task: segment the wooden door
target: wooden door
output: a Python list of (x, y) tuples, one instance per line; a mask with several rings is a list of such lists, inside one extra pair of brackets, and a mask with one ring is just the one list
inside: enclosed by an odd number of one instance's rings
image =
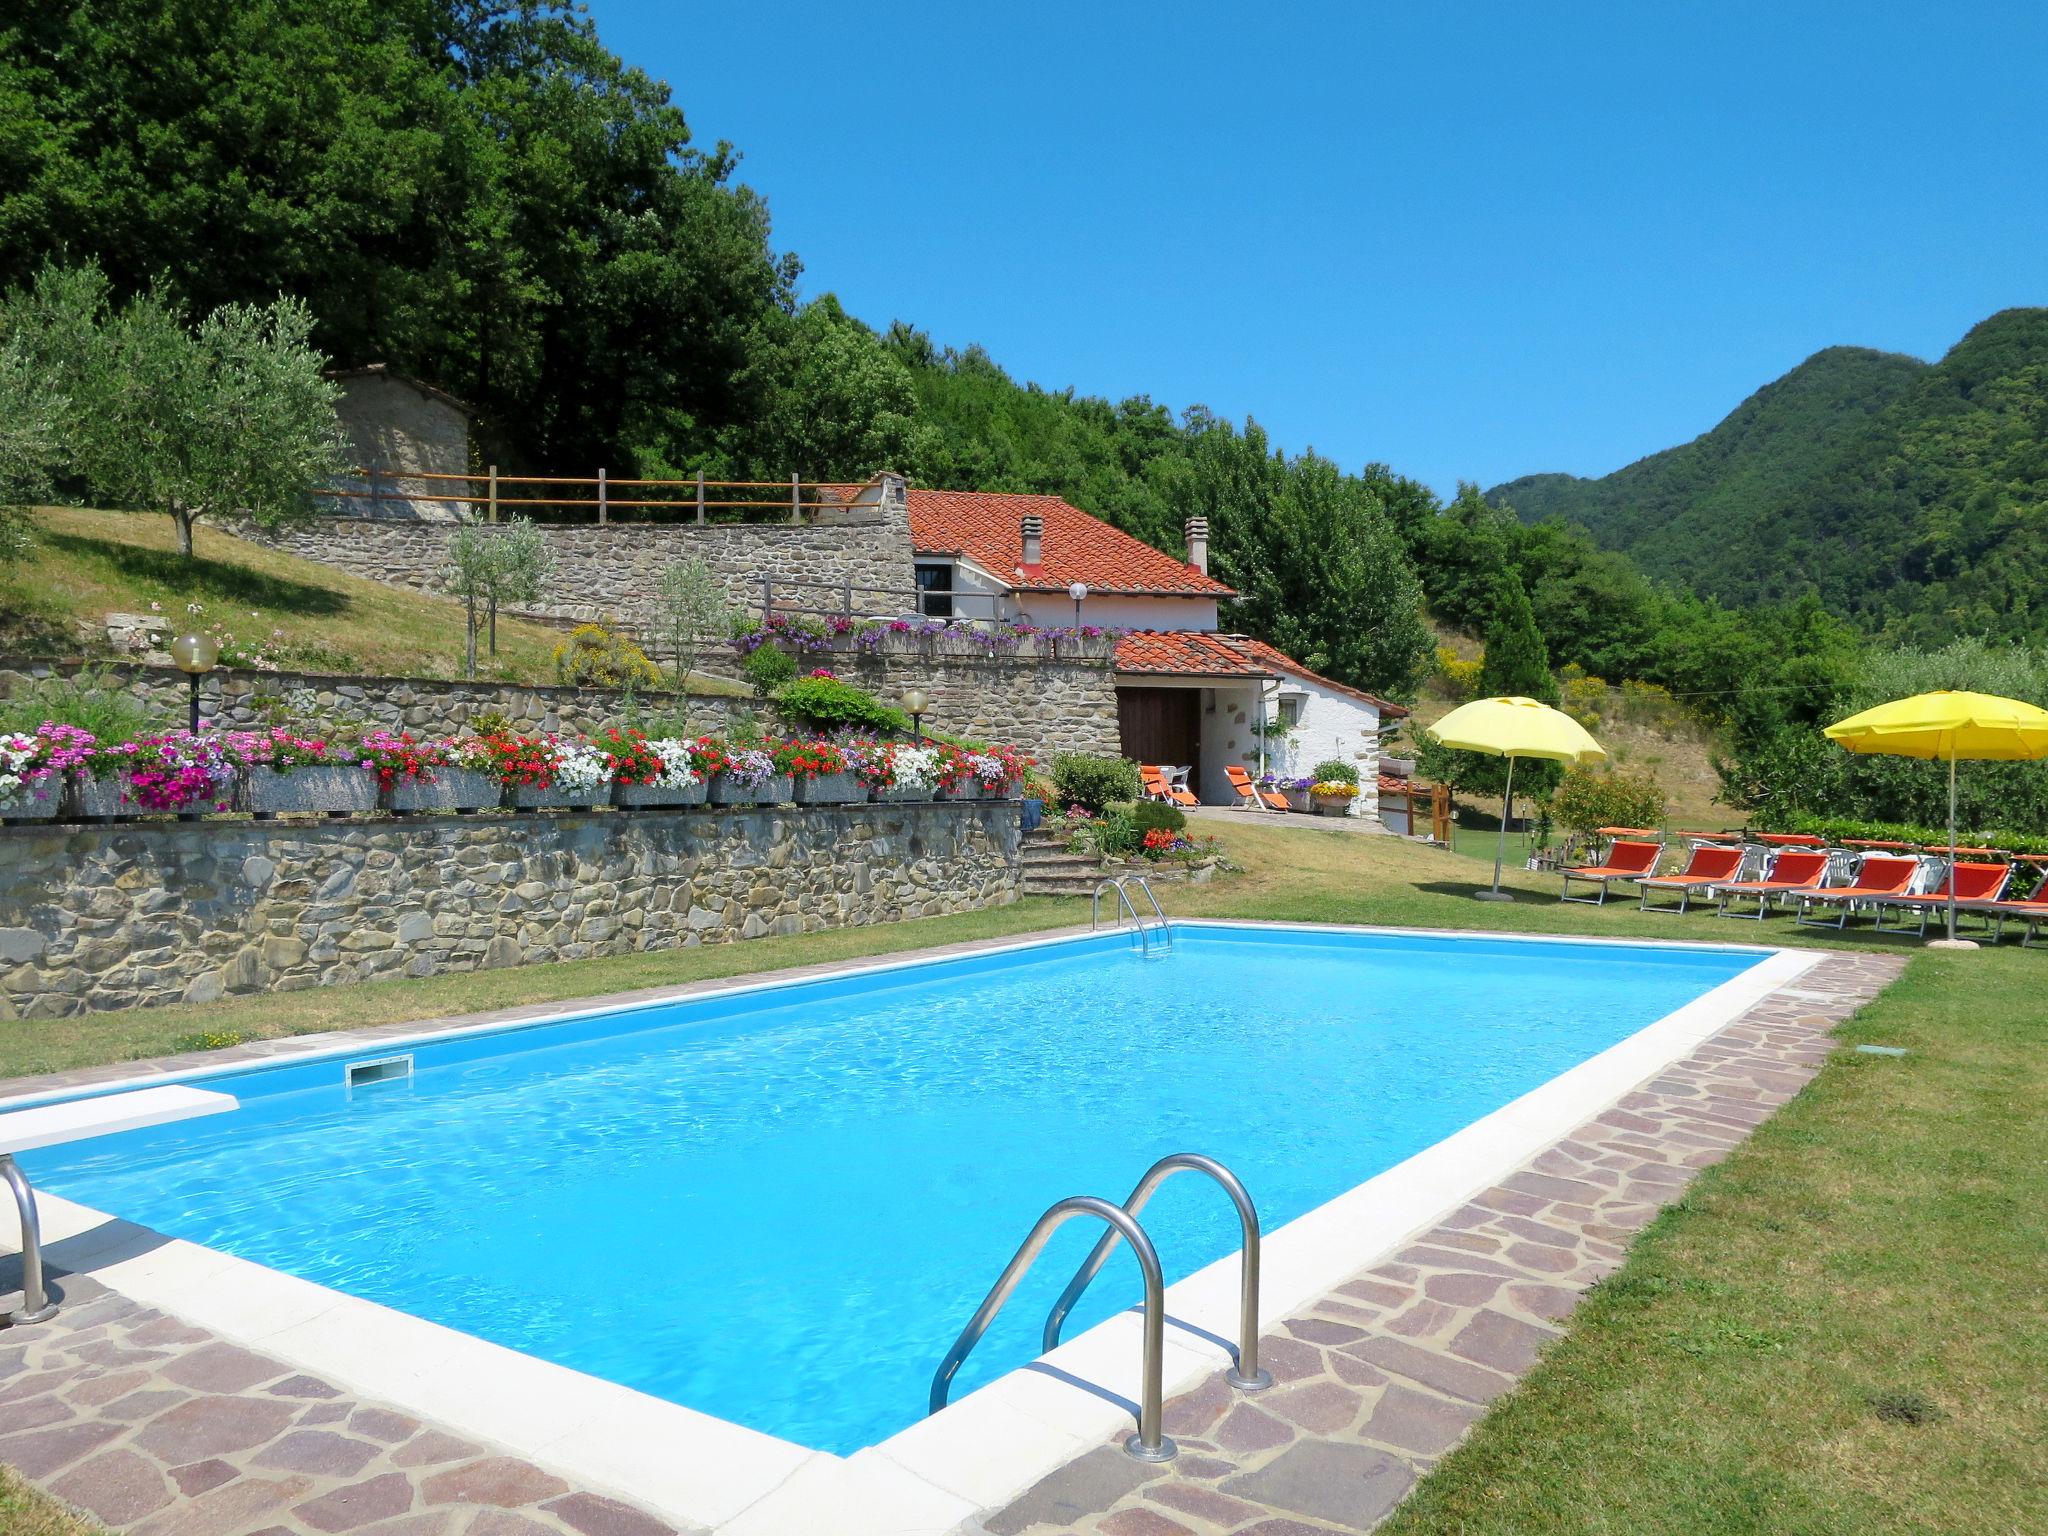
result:
[(1200, 783), (1200, 705), (1202, 690), (1198, 688), (1118, 687), (1117, 693), (1122, 754), (1141, 763), (1191, 766), (1190, 785)]

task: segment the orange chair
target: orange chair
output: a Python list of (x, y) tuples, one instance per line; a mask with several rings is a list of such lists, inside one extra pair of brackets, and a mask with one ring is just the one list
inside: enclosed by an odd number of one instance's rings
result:
[[(1669, 876), (1645, 876), (1638, 880), (1640, 910), (1683, 914), (1687, 909), (1690, 897), (1739, 874), (1744, 856), (1741, 846), (1705, 843), (1694, 846), (1685, 868)], [(1675, 891), (1679, 898), (1677, 906), (1650, 906), (1649, 897), (1655, 891)]]
[(1186, 789), (1173, 785), (1167, 781), (1161, 766), (1140, 764), (1142, 786), (1146, 797), (1152, 800), (1184, 806), (1193, 806), (1199, 804), (1198, 798)]
[(1877, 927), (1883, 928), (1885, 914), (1889, 911), (1919, 914), (1918, 933), (1924, 937), (1929, 919), (1944, 912), (1947, 906), (1952, 882), (1957, 908), (1977, 911), (1981, 905), (1999, 905), (2011, 875), (2011, 867), (2006, 864), (1953, 863), (1940, 882), (1926, 893), (1880, 899), (1872, 903)]
[[(1637, 881), (1653, 874), (1662, 851), (1661, 842), (1617, 838), (1611, 844), (1604, 864), (1561, 870), (1564, 882), (1560, 900), (1590, 904), (1604, 904), (1610, 885), (1618, 881)], [(1597, 884), (1600, 890), (1597, 897), (1570, 895), (1570, 886), (1575, 881)]]
[(1840, 909), (1835, 926), (1845, 929), (1847, 918), (1856, 906), (1902, 896), (1921, 866), (1918, 858), (1871, 854), (1862, 860), (1852, 884), (1801, 893), (1797, 922), (1826, 927), (1825, 919), (1816, 920), (1811, 915), (1815, 903)]
[(1753, 896), (1757, 902), (1756, 919), (1766, 917), (1772, 897), (1784, 899), (1806, 892), (1821, 890), (1831, 856), (1823, 849), (1819, 851), (1803, 848), (1787, 848), (1777, 853), (1769, 865), (1766, 879), (1719, 883), (1711, 893), (1718, 901), (1717, 915), (1728, 916), (1731, 902)]
[(1290, 809), (1286, 796), (1275, 791), (1260, 790), (1253, 782), (1247, 770), (1242, 765), (1228, 765), (1225, 770), (1227, 779), (1238, 797), (1238, 808), (1265, 809), (1284, 812)]

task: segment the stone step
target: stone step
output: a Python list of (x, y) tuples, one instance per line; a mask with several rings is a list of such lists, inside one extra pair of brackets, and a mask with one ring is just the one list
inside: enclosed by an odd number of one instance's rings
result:
[(1095, 878), (1075, 879), (1064, 877), (1043, 878), (1028, 876), (1021, 882), (1020, 891), (1026, 895), (1043, 895), (1085, 897), (1092, 895), (1098, 882)]

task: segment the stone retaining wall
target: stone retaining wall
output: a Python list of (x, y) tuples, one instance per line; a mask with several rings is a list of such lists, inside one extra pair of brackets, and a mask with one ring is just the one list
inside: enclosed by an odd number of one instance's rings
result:
[[(928, 728), (953, 736), (1021, 747), (1047, 765), (1058, 752), (1118, 755), (1121, 751), (1113, 665), (1109, 657), (1057, 661), (1022, 657), (962, 658), (834, 654), (816, 662), (893, 704), (908, 687), (919, 687), (931, 700), (923, 721)], [(814, 662), (801, 657), (799, 667), (807, 670)]]
[(343, 822), (149, 821), (108, 825), (0, 827), (0, 1019), (64, 1016), (99, 1010), (642, 951), (928, 916), (1011, 903), (1019, 892), (1020, 805), (1001, 801), (752, 810), (454, 816)]

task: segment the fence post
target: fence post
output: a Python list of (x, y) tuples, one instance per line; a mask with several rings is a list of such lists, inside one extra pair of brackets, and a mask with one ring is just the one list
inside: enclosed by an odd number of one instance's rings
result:
[(601, 466), (597, 472), (597, 489), (598, 523), (603, 526), (608, 521), (606, 469)]
[(498, 484), (498, 467), (492, 463), (489, 467), (488, 505), (488, 521), (495, 524), (498, 520), (499, 489)]
[(696, 499), (695, 520), (701, 526), (705, 521), (705, 477), (703, 471), (699, 470), (696, 475)]
[(764, 574), (762, 578), (763, 606), (762, 611), (764, 626), (772, 615), (773, 607), (773, 587), (772, 576)]
[(375, 518), (380, 515), (381, 499), (381, 490), (380, 486), (381, 472), (373, 467), (366, 470), (369, 484), (370, 517)]
[(791, 524), (799, 523), (801, 519), (801, 505), (800, 482), (798, 475), (793, 473), (791, 479)]

